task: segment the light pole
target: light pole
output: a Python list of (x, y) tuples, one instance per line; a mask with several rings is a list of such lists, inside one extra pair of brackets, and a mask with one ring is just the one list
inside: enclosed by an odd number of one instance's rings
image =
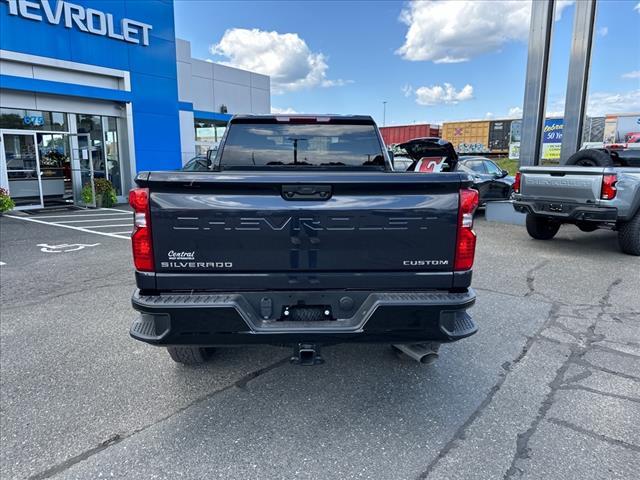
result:
[(386, 107), (387, 101), (383, 101), (383, 126), (386, 126)]

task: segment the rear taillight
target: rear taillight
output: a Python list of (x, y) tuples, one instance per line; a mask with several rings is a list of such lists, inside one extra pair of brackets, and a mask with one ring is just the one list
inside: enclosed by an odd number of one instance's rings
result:
[(616, 195), (617, 191), (615, 185), (617, 181), (617, 176), (614, 174), (607, 174), (603, 176), (601, 191), (601, 199), (605, 200), (609, 200), (613, 199)]
[(146, 188), (133, 188), (129, 194), (129, 204), (134, 210), (134, 229), (131, 238), (134, 263), (136, 270), (150, 272), (154, 271), (154, 267), (151, 230), (149, 202), (149, 190)]
[(458, 223), (456, 247), (454, 266), (454, 270), (458, 271), (471, 269), (474, 261), (476, 242), (476, 235), (473, 229), (473, 215), (478, 206), (479, 198), (478, 191), (471, 189), (461, 189), (459, 193), (459, 202)]
[(517, 172), (515, 176), (515, 180), (513, 186), (513, 191), (516, 193), (520, 193), (521, 183), (521, 172)]

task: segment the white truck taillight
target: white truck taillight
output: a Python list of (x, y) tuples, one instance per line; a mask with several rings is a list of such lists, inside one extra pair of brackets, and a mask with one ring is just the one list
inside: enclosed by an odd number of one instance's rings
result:
[(605, 174), (603, 177), (601, 189), (601, 199), (606, 200), (610, 200), (616, 197), (617, 191), (615, 185), (617, 181), (617, 174)]
[(456, 245), (454, 267), (454, 271), (459, 271), (468, 270), (472, 268), (474, 260), (476, 243), (476, 235), (473, 229), (473, 215), (479, 204), (479, 195), (477, 190), (467, 188), (459, 190), (459, 202), (458, 223)]
[(129, 194), (129, 204), (134, 210), (134, 229), (131, 238), (134, 263), (136, 270), (150, 272), (154, 271), (154, 265), (151, 230), (149, 199), (149, 190), (146, 188), (133, 188)]

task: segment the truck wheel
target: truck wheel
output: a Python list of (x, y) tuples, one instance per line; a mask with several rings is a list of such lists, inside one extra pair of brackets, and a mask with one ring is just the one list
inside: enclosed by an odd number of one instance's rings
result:
[(602, 150), (592, 149), (584, 149), (586, 150), (581, 150), (570, 156), (565, 165), (570, 165), (590, 167), (604, 167), (613, 165), (613, 161), (610, 155)]
[(186, 365), (198, 365), (204, 363), (209, 360), (213, 352), (213, 348), (178, 346), (170, 346), (166, 347), (169, 354), (173, 361)]
[(638, 211), (630, 221), (622, 223), (618, 231), (618, 239), (621, 250), (626, 254), (640, 256), (640, 211)]
[(554, 238), (560, 227), (560, 223), (544, 217), (539, 217), (529, 213), (526, 217), (526, 228), (529, 235), (533, 238), (539, 240), (548, 240)]
[(592, 232), (598, 229), (598, 225), (594, 223), (588, 222), (584, 222), (586, 223), (579, 223), (575, 225), (583, 232)]

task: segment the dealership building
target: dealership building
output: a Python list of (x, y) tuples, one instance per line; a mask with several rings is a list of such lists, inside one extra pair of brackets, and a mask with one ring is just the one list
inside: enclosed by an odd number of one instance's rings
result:
[(105, 178), (113, 184), (119, 200), (123, 201), (135, 175), (138, 171), (177, 169), (196, 154), (205, 155), (219, 140), (231, 115), (235, 113), (270, 113), (270, 80), (268, 76), (192, 58), (190, 42), (175, 38), (173, 0), (117, 0), (103, 1), (81, 0), (0, 0), (0, 186), (8, 190), (19, 209), (39, 208), (64, 204), (93, 205), (93, 191)]

